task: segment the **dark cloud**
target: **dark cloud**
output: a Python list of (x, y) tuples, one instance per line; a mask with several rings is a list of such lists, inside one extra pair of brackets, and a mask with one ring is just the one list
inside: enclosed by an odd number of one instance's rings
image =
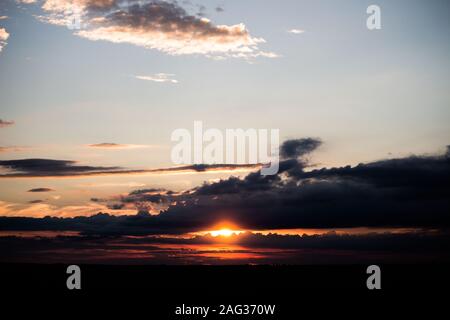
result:
[(322, 144), (321, 140), (313, 138), (305, 138), (302, 139), (289, 140), (283, 143), (280, 149), (280, 153), (283, 158), (287, 159), (300, 157), (312, 152), (316, 149)]
[(165, 173), (186, 172), (226, 171), (230, 171), (242, 169), (248, 169), (259, 168), (260, 165), (232, 165), (225, 164), (203, 165), (190, 165), (166, 168), (148, 169), (130, 169), (119, 167), (85, 166), (76, 165), (77, 161), (65, 160), (41, 159), (22, 159), (18, 160), (6, 160), (0, 161), (0, 166), (14, 171), (8, 173), (0, 174), (0, 178), (40, 177), (60, 177), (83, 176), (108, 175), (144, 174), (149, 173), (161, 174)]
[(33, 177), (56, 176), (65, 176), (89, 174), (98, 174), (117, 171), (121, 167), (105, 167), (85, 166), (75, 165), (76, 161), (45, 159), (21, 159), (17, 160), (6, 160), (0, 161), (0, 166), (16, 171), (17, 172), (2, 174), (0, 177)]
[(45, 201), (43, 200), (32, 200), (27, 203), (34, 204), (42, 203)]
[(130, 235), (137, 235), (158, 234), (166, 231), (169, 233), (181, 233), (187, 230), (184, 226), (179, 226), (173, 225), (174, 231), (166, 230), (166, 224), (158, 219), (157, 216), (152, 216), (145, 213), (133, 216), (115, 216), (105, 213), (101, 213), (88, 217), (61, 218), (53, 217), (36, 218), (20, 217), (0, 217), (0, 231), (10, 231), (14, 230), (31, 231), (78, 231), (84, 234), (115, 235), (129, 234)]
[(165, 189), (159, 188), (150, 188), (148, 189), (143, 189), (135, 190), (130, 193), (130, 195), (136, 195), (152, 193), (160, 193), (165, 191)]
[(167, 197), (165, 194), (157, 194), (151, 193), (142, 192), (138, 193), (131, 193), (127, 196), (121, 197), (120, 201), (123, 203), (134, 203), (143, 202), (160, 203), (166, 201)]
[(235, 177), (231, 177), (227, 179), (221, 181), (217, 183), (206, 183), (199, 187), (195, 189), (195, 195), (201, 196), (210, 195), (237, 194), (243, 192), (249, 193), (254, 192), (258, 192), (272, 189), (272, 184), (276, 181), (280, 181), (279, 176), (275, 175), (267, 176), (263, 176), (260, 172), (256, 172), (248, 175), (243, 179)]
[(259, 248), (282, 249), (325, 249), (378, 251), (382, 248), (387, 248), (391, 251), (396, 252), (400, 251), (417, 252), (432, 251), (443, 252), (447, 252), (450, 258), (450, 234), (447, 232), (434, 232), (418, 230), (403, 233), (383, 232), (374, 232), (355, 234), (329, 232), (321, 234), (305, 235), (285, 235), (273, 233), (267, 234), (263, 234), (255, 232), (247, 232), (229, 237), (215, 237), (209, 234), (197, 236), (190, 238), (166, 237), (163, 239), (157, 236), (130, 238), (124, 241), (129, 244), (176, 244), (180, 245), (185, 244), (189, 245), (196, 244), (208, 245), (218, 243), (225, 243), (229, 242), (241, 245), (247, 248), (257, 249)]
[(406, 158), (383, 160), (365, 164), (360, 164), (354, 167), (349, 166), (336, 168), (325, 168), (308, 172), (296, 172), (295, 174), (297, 179), (315, 179), (330, 180), (337, 179), (349, 181), (355, 183), (363, 183), (372, 185), (379, 188), (403, 188), (407, 191), (411, 192), (412, 197), (419, 191), (423, 196), (426, 193), (447, 192), (449, 187), (450, 177), (450, 157), (446, 154), (438, 156), (411, 156)]
[(56, 191), (50, 188), (45, 188), (41, 187), (43, 188), (34, 188), (27, 191), (30, 192), (49, 192)]
[[(195, 16), (189, 14), (181, 7), (174, 2), (154, 0), (142, 5), (131, 5), (127, 11), (113, 11), (106, 16), (107, 24), (129, 27), (136, 29), (160, 31), (166, 33), (174, 33), (178, 32), (181, 36), (187, 33), (197, 38), (224, 37), (221, 39), (226, 41), (228, 37), (238, 36), (240, 34), (233, 34), (228, 28), (220, 28), (202, 20)], [(203, 14), (206, 8), (202, 5), (197, 5), (198, 12)], [(242, 31), (242, 35), (247, 34), (247, 31)]]
[[(241, 226), (254, 229), (302, 228), (376, 227), (416, 227), (445, 228), (450, 226), (450, 168), (449, 159), (444, 157), (411, 157), (403, 159), (398, 159), (373, 163), (351, 167), (305, 171), (301, 160), (296, 167), (290, 163), (281, 172), (285, 177), (261, 177), (255, 172), (242, 179), (232, 178), (199, 187), (183, 206), (173, 206), (168, 208), (166, 214), (173, 216), (187, 216), (190, 211), (190, 218), (202, 222), (214, 223), (214, 216), (217, 220), (226, 218), (240, 222)], [(226, 211), (225, 217), (220, 215)]]

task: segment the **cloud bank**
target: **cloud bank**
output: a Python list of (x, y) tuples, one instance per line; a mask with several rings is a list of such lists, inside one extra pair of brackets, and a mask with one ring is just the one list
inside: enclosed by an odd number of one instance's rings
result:
[[(329, 168), (308, 171), (307, 155), (321, 144), (319, 139), (308, 138), (287, 141), (282, 146), (283, 157), (278, 175), (262, 176), (259, 171), (253, 172), (242, 178), (233, 177), (197, 187), (180, 193), (157, 189), (137, 190), (126, 196), (121, 196), (95, 201), (105, 204), (110, 211), (134, 208), (140, 213), (134, 216), (116, 216), (103, 213), (90, 217), (66, 219), (48, 218), (44, 219), (22, 218), (0, 220), (0, 229), (17, 230), (69, 230), (87, 233), (125, 235), (178, 234), (208, 229), (222, 221), (233, 221), (243, 230), (294, 229), (299, 228), (328, 229), (361, 227), (439, 229), (450, 229), (450, 154), (430, 156), (413, 156), (402, 158), (376, 161), (351, 167)], [(149, 215), (149, 209), (161, 208), (159, 215)]]
[[(286, 141), (281, 148), (280, 174), (273, 176), (261, 176), (259, 171), (253, 172), (242, 178), (232, 177), (180, 192), (157, 188), (137, 189), (125, 195), (116, 195), (106, 199), (92, 198), (90, 204), (61, 208), (52, 207), (41, 200), (32, 200), (32, 208), (18, 209), (11, 204), (0, 202), (0, 236), (1, 260), (11, 262), (66, 262), (74, 260), (95, 263), (167, 264), (190, 263), (202, 264), (273, 263), (299, 264), (304, 263), (368, 263), (372, 261), (412, 263), (436, 261), (449, 261), (450, 233), (450, 153), (382, 160), (351, 166), (309, 170), (308, 155), (322, 145), (319, 139), (306, 138)], [(77, 172), (94, 168), (78, 166), (71, 162), (39, 162), (33, 161), (7, 163), (14, 168), (36, 174), (52, 170)], [(233, 223), (241, 230), (252, 230), (230, 237), (214, 237), (201, 231), (209, 230), (224, 220)], [(283, 235), (266, 231), (283, 229), (315, 229), (316, 235)], [(361, 228), (368, 231), (354, 234), (338, 233), (327, 231), (346, 228)], [(199, 166), (196, 170), (207, 170), (211, 168)]]
[(418, 231), (407, 234), (394, 234), (388, 233), (357, 235), (339, 235), (332, 233), (320, 235), (286, 236), (274, 234), (266, 235), (255, 233), (246, 233), (229, 238), (213, 237), (209, 235), (190, 238), (164, 237), (108, 237), (72, 235), (68, 232), (58, 232), (56, 236), (49, 233), (35, 233), (36, 236), (0, 236), (1, 262), (62, 263), (70, 262), (137, 264), (239, 264), (246, 263), (269, 264), (320, 264), (347, 263), (398, 262), (407, 263), (449, 261), (449, 233), (432, 234)]

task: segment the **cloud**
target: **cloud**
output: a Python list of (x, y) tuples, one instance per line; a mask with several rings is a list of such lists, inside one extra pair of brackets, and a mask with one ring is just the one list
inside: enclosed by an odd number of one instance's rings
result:
[(83, 166), (75, 165), (76, 161), (45, 159), (20, 159), (18, 160), (4, 160), (0, 161), (0, 166), (4, 167), (13, 171), (13, 173), (8, 173), (0, 176), (1, 177), (33, 177), (56, 176), (61, 176), (76, 175), (93, 173), (114, 172), (121, 169), (118, 167), (105, 167)]
[(305, 32), (304, 30), (298, 29), (291, 29), (287, 31), (288, 33), (295, 34), (301, 34)]
[(51, 192), (56, 191), (50, 188), (46, 188), (40, 187), (42, 188), (34, 188), (27, 191), (30, 192)]
[[(0, 53), (7, 44), (7, 40), (9, 37), (9, 33), (7, 32), (5, 28), (0, 28)], [(0, 120), (0, 126), (3, 126), (1, 121), (3, 120)]]
[(159, 73), (154, 75), (149, 76), (145, 76), (139, 75), (135, 76), (135, 78), (141, 80), (157, 82), (162, 83), (171, 83), (175, 84), (178, 83), (178, 80), (172, 78), (176, 75), (163, 73)]
[(32, 200), (28, 202), (31, 204), (35, 204), (42, 203), (45, 201), (43, 200)]
[(0, 20), (5, 20), (9, 18), (8, 16), (4, 15), (2, 16), (0, 16)]
[(127, 149), (144, 148), (148, 148), (152, 146), (146, 145), (140, 145), (128, 144), (108, 143), (99, 143), (97, 144), (90, 144), (87, 146), (92, 148), (109, 149)]
[(46, 0), (42, 7), (45, 14), (39, 18), (45, 22), (62, 26), (67, 24), (73, 17), (74, 12), (79, 13), (83, 28), (74, 33), (78, 36), (95, 41), (100, 40), (116, 43), (127, 43), (151, 49), (155, 49), (170, 55), (184, 55), (195, 54), (210, 57), (223, 57), (252, 58), (261, 56), (268, 57), (277, 57), (274, 53), (261, 51), (260, 45), (266, 43), (264, 39), (251, 36), (245, 25), (241, 23), (233, 25), (215, 25), (209, 20), (203, 17), (203, 10), (199, 7), (200, 12), (196, 15), (190, 14), (175, 1), (149, 0), (142, 3), (117, 0), (78, 0), (74, 2), (67, 0)]
[(114, 196), (110, 198), (106, 199), (92, 198), (91, 201), (97, 203), (102, 203), (112, 210), (118, 210), (125, 209), (136, 210), (145, 215), (149, 213), (157, 214), (167, 207), (171, 203), (172, 199), (175, 194), (173, 191), (162, 189), (151, 188), (147, 189), (139, 189), (131, 192), (127, 195)]
[(0, 153), (13, 152), (20, 152), (26, 149), (26, 147), (14, 146), (0, 146)]
[[(70, 219), (73, 217), (78, 217), (73, 222), (81, 218), (94, 216), (98, 213), (109, 209), (104, 204), (91, 202), (84, 203), (77, 205), (57, 206), (46, 203), (43, 201), (34, 203), (30, 203), (27, 205), (2, 201), (0, 201), (0, 216), (6, 217), (4, 219), (15, 218), (19, 219), (23, 217), (35, 217), (36, 221), (41, 219), (45, 220), (48, 217), (57, 217), (60, 219)], [(134, 211), (123, 209), (125, 210), (117, 210), (113, 213), (118, 216), (123, 215), (132, 215)], [(63, 223), (60, 227), (64, 229), (66, 228), (73, 229), (73, 227)], [(52, 230), (47, 228), (37, 227), (42, 230)], [(50, 199), (57, 200), (54, 196)], [(0, 231), (5, 230), (0, 227)], [(29, 228), (26, 226), (25, 230)]]
[(283, 158), (297, 158), (305, 155), (312, 152), (319, 147), (322, 143), (321, 139), (311, 138), (306, 138), (300, 139), (289, 140), (283, 143), (280, 150), (280, 153)]
[[(5, 127), (9, 126), (14, 125), (15, 122), (13, 121), (7, 121), (0, 119), (0, 129), (1, 127)], [(0, 29), (0, 46), (1, 46), (1, 38), (2, 40), (1, 31), (2, 29)], [(0, 47), (0, 51), (1, 51), (1, 47)]]
[(218, 172), (223, 172), (258, 169), (261, 165), (237, 165), (229, 164), (199, 165), (189, 165), (165, 168), (147, 169), (131, 169), (120, 167), (84, 166), (80, 165), (76, 165), (77, 161), (67, 160), (41, 159), (21, 159), (17, 160), (0, 160), (0, 166), (11, 171), (0, 175), (0, 178), (28, 178), (51, 177), (78, 177), (89, 176), (112, 175), (150, 174), (166, 174), (175, 173), (198, 172), (207, 172), (211, 171)]

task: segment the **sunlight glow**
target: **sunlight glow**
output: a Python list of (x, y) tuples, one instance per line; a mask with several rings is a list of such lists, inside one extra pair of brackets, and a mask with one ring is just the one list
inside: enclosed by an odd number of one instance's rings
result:
[(208, 232), (213, 236), (215, 237), (220, 236), (229, 237), (233, 235), (238, 235), (244, 231), (237, 230), (233, 230), (225, 228)]

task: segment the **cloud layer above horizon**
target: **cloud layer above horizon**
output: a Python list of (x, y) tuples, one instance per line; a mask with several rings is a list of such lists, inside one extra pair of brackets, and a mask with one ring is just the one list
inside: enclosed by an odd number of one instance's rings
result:
[[(323, 229), (364, 227), (392, 228), (446, 229), (450, 227), (450, 199), (450, 153), (431, 156), (412, 156), (404, 158), (382, 160), (354, 166), (308, 170), (307, 156), (321, 145), (321, 141), (313, 138), (287, 140), (280, 149), (281, 158), (279, 174), (271, 176), (263, 176), (259, 171), (253, 172), (242, 178), (232, 176), (223, 180), (205, 183), (200, 186), (180, 192), (154, 188), (131, 191), (128, 195), (118, 195), (103, 199), (92, 198), (92, 202), (109, 210), (111, 214), (103, 213), (89, 217), (74, 217), (69, 219), (51, 218), (38, 219), (30, 218), (0, 218), (0, 230), (58, 230), (77, 231), (90, 234), (135, 235), (168, 234), (180, 234), (208, 229), (221, 221), (233, 221), (244, 230), (258, 230), (308, 228)], [(7, 163), (16, 169), (27, 170), (31, 166), (37, 175), (49, 168), (36, 170), (35, 161)], [(62, 171), (67, 170), (77, 172), (85, 169), (65, 162), (59, 164)], [(116, 210), (139, 211), (137, 215), (121, 216), (113, 214)], [(196, 171), (214, 169), (207, 166), (197, 168)], [(55, 168), (54, 162), (44, 164)]]

